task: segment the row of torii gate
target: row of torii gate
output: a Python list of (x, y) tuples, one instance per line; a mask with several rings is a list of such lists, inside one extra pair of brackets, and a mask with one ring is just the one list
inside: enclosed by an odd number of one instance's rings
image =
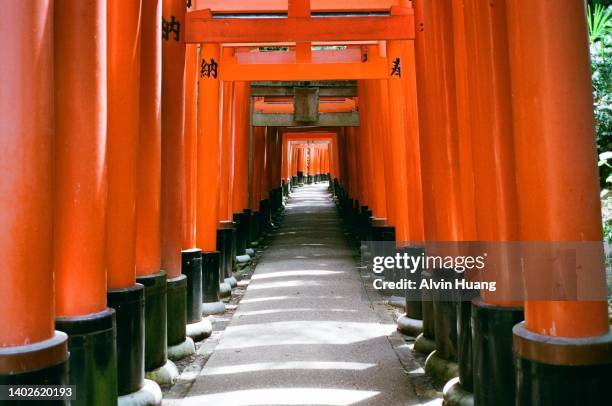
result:
[[(208, 334), (201, 314), (216, 307), (224, 284), (233, 284), (231, 265), (269, 227), (292, 185), (329, 178), (340, 206), (350, 220), (391, 228), (397, 246), (430, 241), (602, 241), (584, 1), (520, 0), (369, 0), (365, 1), (321, 0), (186, 1), (182, 0), (41, 0), (1, 2), (0, 33), (4, 40), (0, 70), (1, 242), (6, 262), (0, 277), (0, 383), (5, 384), (77, 384), (76, 404), (129, 403), (132, 394), (148, 390), (152, 404), (162, 395), (144, 372), (161, 371), (174, 359), (193, 352), (193, 341)], [(407, 303), (407, 316), (423, 319), (422, 340), (433, 340), (439, 362), (459, 363), (459, 378), (446, 401), (462, 403), (452, 395), (473, 393), (475, 404), (603, 404), (612, 367), (612, 344), (606, 300), (509, 302), (490, 297), (471, 303), (471, 319), (428, 303)], [(604, 286), (603, 251), (598, 253), (601, 265), (591, 283)], [(511, 276), (512, 268), (497, 270)]]

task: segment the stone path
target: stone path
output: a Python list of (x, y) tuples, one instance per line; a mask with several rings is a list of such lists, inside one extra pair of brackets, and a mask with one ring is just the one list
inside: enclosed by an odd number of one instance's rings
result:
[(387, 337), (395, 330), (395, 324), (378, 318), (367, 296), (352, 254), (343, 234), (341, 222), (324, 183), (296, 189), (288, 203), (284, 220), (276, 236), (260, 259), (245, 295), (218, 345), (181, 404), (230, 406), (235, 405), (404, 405), (419, 404), (419, 400)]

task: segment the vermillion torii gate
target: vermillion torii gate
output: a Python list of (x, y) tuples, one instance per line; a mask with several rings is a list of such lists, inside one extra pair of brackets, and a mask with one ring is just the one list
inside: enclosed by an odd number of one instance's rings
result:
[[(231, 276), (233, 261), (248, 260), (248, 246), (274, 221), (289, 187), (313, 175), (329, 175), (338, 204), (365, 240), (389, 240), (397, 251), (421, 252), (428, 241), (483, 241), (491, 250), (508, 241), (599, 242), (601, 236), (586, 33), (583, 1), (379, 0), (348, 2), (341, 0), (200, 0), (187, 12), (184, 0), (124, 2), (117, 0), (42, 0), (31, 2), (6, 1), (0, 14), (0, 34), (6, 41), (0, 75), (0, 160), (6, 169), (1, 178), (0, 222), (6, 265), (0, 275), (0, 384), (78, 384), (77, 404), (113, 404), (117, 396), (149, 391), (151, 403), (159, 403), (160, 390), (143, 376), (173, 377), (169, 361), (194, 352), (193, 341), (211, 333), (202, 316), (224, 310), (219, 298), (237, 282)], [(414, 350), (430, 353), (426, 372), (459, 371), (445, 389), (446, 402), (457, 405), (473, 396), (474, 404), (605, 404), (612, 365), (612, 343), (605, 300), (507, 300), (517, 279), (550, 271), (529, 256), (523, 265), (508, 251), (486, 270), (500, 282), (500, 291), (456, 305), (436, 297), (408, 300), (399, 329), (418, 336)], [(250, 81), (332, 81), (357, 80), (357, 93), (333, 109), (321, 99), (318, 112), (359, 113), (359, 126), (296, 128), (251, 125)], [(591, 251), (596, 267), (587, 270), (591, 286), (604, 286), (602, 253), (599, 247)], [(574, 262), (549, 276), (566, 289), (579, 277)], [(293, 112), (290, 103), (271, 105), (264, 97), (252, 105), (261, 114)], [(284, 47), (288, 50), (252, 52), (262, 46)], [(27, 49), (37, 50), (37, 65), (32, 64)], [(436, 270), (420, 275), (425, 279), (442, 277)], [(339, 44), (343, 49), (320, 49)]]

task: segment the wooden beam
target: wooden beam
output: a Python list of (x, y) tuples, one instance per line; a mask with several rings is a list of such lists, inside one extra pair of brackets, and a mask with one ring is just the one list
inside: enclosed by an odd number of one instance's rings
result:
[(220, 79), (226, 81), (270, 81), (274, 80), (287, 81), (332, 80), (386, 79), (388, 76), (386, 59), (382, 59), (365, 63), (325, 63), (321, 64), (313, 63), (275, 64), (248, 64), (244, 65), (224, 62), (219, 70)]
[[(288, 9), (288, 0), (244, 0), (240, 1), (214, 0), (195, 0), (195, 9), (211, 9), (213, 13), (222, 14), (245, 14), (268, 13), (272, 14), (287, 13)], [(382, 12), (389, 11), (391, 7), (398, 4), (398, 0), (363, 0), (359, 1), (349, 0), (311, 0), (311, 8), (312, 12), (342, 12)]]
[[(307, 123), (307, 126), (343, 127), (355, 127), (359, 126), (359, 112), (354, 112), (350, 113), (330, 113), (320, 114), (317, 122)], [(253, 126), (286, 127), (304, 126), (304, 123), (296, 122), (295, 123), (293, 114), (275, 114), (253, 113), (252, 118)]]
[[(258, 87), (257, 82), (251, 85), (251, 96), (256, 97), (284, 97), (293, 96), (293, 86), (287, 87), (276, 87), (270, 86)], [(339, 87), (327, 88), (323, 87), (319, 89), (319, 95), (322, 97), (353, 97), (357, 96), (357, 89), (353, 86), (345, 86)]]
[(385, 16), (306, 17), (286, 18), (212, 18), (209, 10), (200, 10), (187, 13), (186, 22), (186, 34), (185, 43), (234, 43), (291, 42), (383, 40), (402, 39), (409, 40), (414, 39), (414, 16), (411, 9), (407, 9), (404, 14)]
[(288, 17), (309, 17), (311, 14), (311, 0), (288, 0)]
[[(235, 53), (237, 62), (241, 64), (262, 64), (285, 63), (292, 63), (297, 62), (296, 51), (277, 51), (261, 52), (240, 50)], [(311, 62), (316, 63), (333, 63), (360, 62), (363, 57), (361, 50), (356, 48), (339, 50), (327, 50), (313, 51), (311, 55)]]

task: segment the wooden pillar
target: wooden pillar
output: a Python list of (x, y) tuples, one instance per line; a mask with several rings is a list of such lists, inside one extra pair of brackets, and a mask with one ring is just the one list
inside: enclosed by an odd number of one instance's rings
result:
[[(29, 384), (34, 377), (46, 377), (49, 384), (67, 384), (67, 336), (54, 330), (54, 309), (52, 261), (53, 203), (53, 27), (53, 6), (51, 1), (23, 2), (4, 2), (0, 19), (0, 33), (5, 40), (0, 51), (4, 63), (0, 64), (0, 126), (2, 133), (0, 137), (0, 156), (4, 170), (0, 182), (0, 209), (1, 245), (4, 259), (4, 270), (0, 274), (0, 304), (4, 310), (1, 317), (0, 340), (0, 384)], [(36, 49), (36, 64), (31, 60)]]
[[(181, 257), (183, 230), (183, 210), (185, 198), (184, 154), (185, 140), (185, 57), (186, 49), (183, 41), (185, 17), (185, 2), (181, 0), (169, 0), (163, 4), (162, 18), (166, 21), (166, 28), (171, 27), (177, 30), (167, 34), (162, 42), (163, 69), (162, 86), (162, 145), (161, 218), (162, 248), (162, 268), (167, 272), (170, 279), (180, 276), (181, 272)], [(180, 24), (172, 26), (173, 22)]]
[(251, 198), (251, 207), (258, 213), (260, 209), (260, 203), (262, 199), (262, 182), (264, 166), (265, 152), (265, 127), (253, 127), (253, 178), (252, 176), (253, 192)]
[[(117, 401), (115, 333), (113, 326), (114, 310), (107, 308), (106, 289), (106, 205), (107, 201), (106, 142), (107, 103), (106, 72), (106, 1), (56, 1), (54, 14), (55, 102), (55, 181), (54, 185), (53, 268), (55, 274), (56, 308), (56, 327), (69, 335), (70, 366), (70, 383), (81, 388), (76, 399), (83, 405), (89, 398), (101, 403)], [(83, 341), (95, 343), (96, 352), (93, 345), (83, 345)]]
[(113, 289), (128, 288), (135, 285), (135, 215), (139, 130), (139, 106), (140, 58), (140, 1), (127, 7), (116, 0), (109, 0), (108, 5), (108, 115), (108, 178), (109, 176), (107, 230), (108, 288)]
[(106, 245), (107, 249), (107, 281), (109, 306), (113, 307), (117, 313), (117, 379), (119, 396), (139, 391), (144, 384), (144, 290), (142, 285), (136, 283), (135, 263), (136, 243), (136, 210), (140, 108), (141, 1), (126, 3), (116, 0), (110, 0), (107, 4), (108, 124), (107, 132), (108, 142), (108, 192)]
[[(217, 250), (216, 234), (220, 217), (217, 196), (220, 190), (221, 174), (221, 134), (220, 111), (221, 83), (216, 75), (199, 73), (198, 80), (199, 85), (198, 106), (198, 115), (197, 198), (197, 245), (205, 252)], [(202, 44), (200, 50), (200, 65), (220, 60), (220, 50), (218, 45), (208, 44)], [(224, 215), (221, 220), (226, 220)]]
[(250, 88), (248, 82), (234, 82), (233, 114), (234, 116), (233, 127), (234, 149), (233, 153), (234, 157), (234, 172), (232, 188), (232, 212), (237, 213), (249, 208), (248, 194), (248, 189), (249, 143), (250, 112), (249, 97)]
[(222, 109), (221, 113), (222, 117), (221, 126), (222, 139), (221, 162), (221, 171), (220, 190), (218, 198), (219, 210), (219, 221), (232, 221), (231, 193), (233, 174), (233, 149), (232, 120), (233, 90), (234, 86), (233, 82), (222, 82)]
[(393, 207), (393, 218), (397, 245), (401, 247), (410, 242), (409, 215), (408, 196), (411, 186), (407, 181), (407, 166), (405, 154), (407, 150), (406, 139), (408, 130), (405, 104), (411, 95), (405, 94), (405, 87), (402, 82), (402, 75), (409, 75), (408, 59), (409, 45), (406, 41), (387, 41), (387, 48), (388, 68), (389, 77), (388, 81), (389, 131), (387, 135), (383, 140), (385, 147), (384, 152), (385, 158), (391, 161), (392, 172), (386, 175), (394, 180), (389, 183), (392, 189), (388, 191), (389, 198), (394, 200)]
[(186, 310), (187, 278), (182, 273), (182, 256), (185, 219), (184, 213), (186, 200), (185, 163), (185, 71), (186, 46), (184, 42), (186, 3), (181, 0), (168, 0), (163, 2), (162, 11), (162, 105), (161, 204), (161, 254), (162, 268), (167, 274), (167, 300), (168, 318), (167, 328), (169, 352), (173, 352), (177, 346), (183, 344), (190, 347), (191, 339), (186, 336), (187, 315)]
[(383, 143), (378, 141), (378, 136), (383, 135), (381, 129), (381, 123), (384, 123), (383, 114), (383, 107), (387, 107), (377, 99), (373, 88), (377, 84), (372, 81), (360, 81), (358, 85), (361, 86), (362, 104), (364, 108), (365, 117), (361, 124), (363, 129), (362, 133), (366, 139), (367, 157), (370, 164), (368, 165), (372, 184), (372, 209), (374, 217), (381, 219), (387, 219), (386, 179), (385, 164), (381, 160), (383, 153)]
[(184, 162), (185, 196), (183, 204), (183, 228), (182, 249), (188, 249), (196, 247), (196, 238), (197, 162), (197, 114), (198, 80), (198, 46), (195, 44), (186, 44), (185, 69), (185, 125), (183, 158)]
[[(423, 112), (421, 131), (421, 156), (423, 167), (423, 189), (426, 212), (425, 228), (427, 241), (459, 241), (463, 239), (462, 218), (462, 198), (455, 89), (452, 11), (446, 2), (439, 0), (428, 2), (416, 2), (416, 14), (424, 16), (423, 25), (426, 34), (416, 39), (417, 43), (423, 41), (421, 50), (417, 53), (421, 60), (417, 69), (420, 83), (424, 82), (425, 86), (419, 90), (419, 101), (424, 100), (423, 106), (419, 105), (419, 111)], [(436, 351), (427, 361), (457, 362), (456, 308), (455, 303), (439, 299), (434, 291), (433, 303), (436, 347)], [(457, 276), (454, 271), (433, 270), (431, 277), (435, 280)], [(424, 313), (429, 314), (426, 307)]]
[(519, 0), (506, 2), (513, 116), (515, 126), (516, 176), (522, 240), (527, 242), (546, 241), (552, 256), (562, 260), (563, 242), (579, 242), (569, 246), (576, 258), (565, 267), (552, 269), (551, 263), (527, 257), (524, 272), (528, 295), (535, 277), (547, 274), (546, 284), (561, 286), (567, 291), (590, 292), (580, 300), (546, 300), (525, 302), (525, 322), (513, 327), (517, 372), (517, 403), (528, 404), (542, 398), (541, 393), (547, 393), (545, 404), (601, 404), (608, 401), (609, 378), (612, 374), (612, 345), (605, 292), (605, 285), (598, 178), (594, 132), (591, 75), (584, 3), (579, 1), (559, 3), (547, 0), (537, 3)]

